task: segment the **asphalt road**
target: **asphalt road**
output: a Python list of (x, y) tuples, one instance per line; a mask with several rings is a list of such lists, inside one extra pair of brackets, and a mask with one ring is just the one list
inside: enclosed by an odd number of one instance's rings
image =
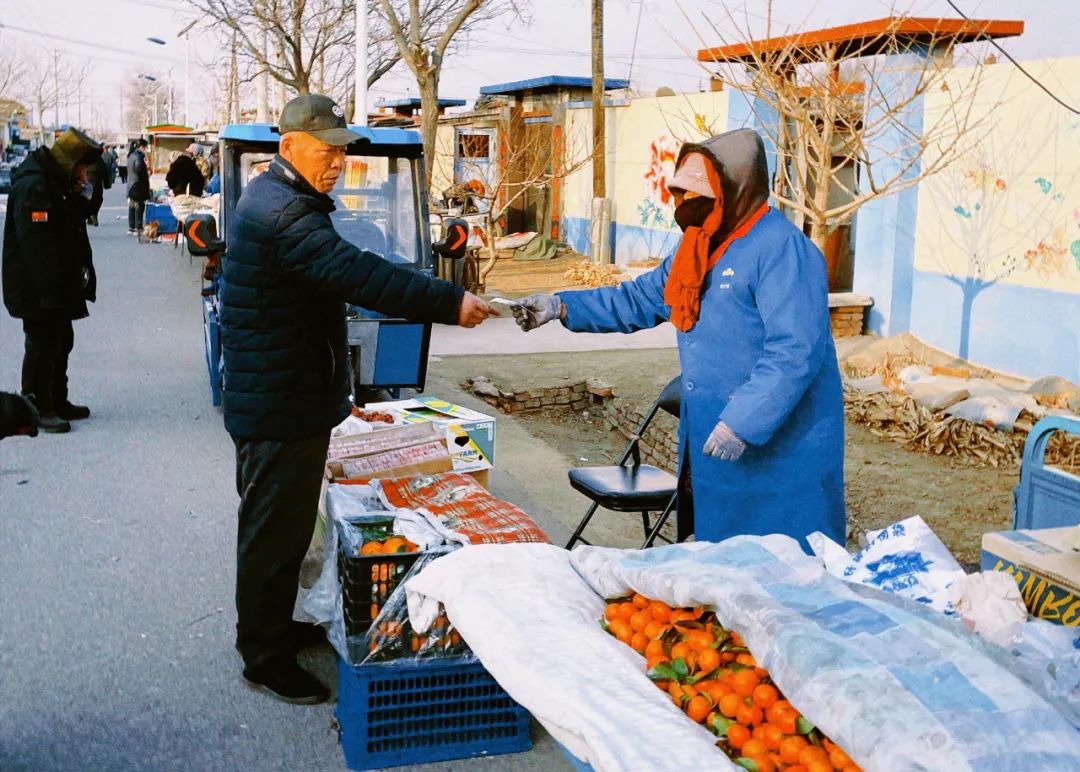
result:
[[(332, 721), (333, 706), (290, 707), (245, 689), (240, 679), (240, 661), (233, 648), (233, 580), (236, 502), (232, 444), (209, 397), (204, 364), (199, 296), (199, 268), (168, 245), (139, 245), (126, 233), (126, 208), (119, 190), (108, 191), (99, 229), (92, 230), (100, 293), (89, 318), (76, 323), (76, 343), (70, 369), (72, 400), (91, 406), (93, 418), (76, 424), (72, 433), (0, 441), (0, 769), (9, 770), (337, 770), (345, 768)], [(433, 766), (429, 769), (568, 769), (554, 743), (537, 727), (535, 749), (528, 754)], [(23, 338), (19, 323), (0, 311), (0, 389), (18, 391)], [(329, 684), (334, 678), (334, 661), (328, 649), (306, 660)]]

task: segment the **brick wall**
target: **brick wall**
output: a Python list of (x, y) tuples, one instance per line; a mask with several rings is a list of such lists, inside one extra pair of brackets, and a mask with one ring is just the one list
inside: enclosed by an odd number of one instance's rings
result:
[(843, 306), (830, 308), (830, 319), (833, 337), (857, 336), (862, 334), (864, 329), (866, 308), (862, 306)]

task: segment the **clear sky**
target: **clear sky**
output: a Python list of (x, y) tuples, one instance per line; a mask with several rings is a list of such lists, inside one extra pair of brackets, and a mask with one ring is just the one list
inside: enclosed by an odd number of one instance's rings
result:
[[(51, 55), (53, 48), (63, 51), (89, 71), (82, 97), (82, 122), (89, 124), (91, 111), (111, 127), (119, 125), (121, 84), (125, 76), (145, 72), (168, 78), (170, 67), (178, 104), (182, 104), (185, 43), (174, 36), (193, 16), (184, 0), (0, 0), (0, 23), (47, 33), (51, 38), (10, 29), (0, 31), (0, 45), (15, 44), (26, 56)], [(687, 52), (720, 42), (716, 30), (731, 26), (724, 6), (761, 32), (764, 27), (765, 0), (718, 2), (714, 0), (610, 0), (606, 1), (605, 62), (607, 77), (630, 78), (634, 89), (648, 93), (663, 85), (680, 90), (699, 90), (708, 77)], [(590, 9), (589, 0), (539, 0), (528, 5), (531, 22), (494, 22), (482, 31), (471, 34), (459, 54), (444, 65), (442, 96), (472, 99), (483, 85), (549, 74), (589, 75)], [(1002, 44), (1020, 60), (1080, 55), (1080, 0), (955, 0), (972, 17), (1025, 20), (1026, 34)], [(824, 27), (887, 16), (894, 10), (922, 16), (956, 16), (944, 0), (778, 0), (773, 4), (774, 32)], [(221, 79), (208, 64), (225, 55), (215, 34), (206, 31), (193, 33), (191, 68), (191, 109), (196, 123), (209, 117), (215, 84)], [(374, 86), (371, 97), (416, 95), (411, 73), (401, 65)], [(75, 121), (80, 110), (77, 98), (60, 110), (61, 120)], [(165, 47), (146, 42), (150, 35), (169, 41)]]

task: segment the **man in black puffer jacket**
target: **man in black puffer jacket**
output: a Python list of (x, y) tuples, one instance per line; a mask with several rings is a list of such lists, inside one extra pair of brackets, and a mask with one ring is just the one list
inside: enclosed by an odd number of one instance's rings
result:
[(320, 638), (321, 628), (292, 621), (300, 565), (312, 537), (330, 431), (350, 413), (345, 308), (347, 302), (397, 317), (473, 327), (494, 312), (482, 300), (454, 285), (403, 269), (344, 240), (332, 226), (333, 200), (328, 196), (343, 168), (346, 145), (360, 137), (347, 129), (343, 110), (327, 97), (307, 94), (286, 104), (279, 121), (280, 147), (267, 172), (250, 182), (238, 202), (227, 254), (221, 298), (225, 425), (236, 445), (237, 485), (240, 497), (237, 558), (237, 647), (245, 662), (244, 676), (249, 685), (291, 703), (316, 703), (328, 698), (327, 688), (296, 664), (296, 650)]
[(53, 433), (70, 432), (70, 421), (90, 417), (89, 408), (69, 402), (68, 362), (74, 343), (73, 321), (89, 316), (87, 303), (96, 300), (96, 275), (85, 224), (91, 209), (87, 167), (100, 156), (102, 147), (78, 129), (68, 128), (56, 140), (52, 148), (39, 147), (16, 169), (7, 207), (3, 248), (3, 303), (13, 318), (21, 319), (26, 340), (22, 369), (22, 391), (41, 414), (41, 430)]

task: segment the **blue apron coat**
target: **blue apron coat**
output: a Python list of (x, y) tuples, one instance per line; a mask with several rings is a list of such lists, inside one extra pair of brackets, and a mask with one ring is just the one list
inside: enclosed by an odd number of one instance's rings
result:
[[(743, 238), (734, 241), (704, 280), (699, 321), (687, 332), (677, 334), (684, 392), (680, 425), (680, 468), (689, 457), (693, 486), (695, 537), (697, 541), (718, 541), (735, 535), (783, 533), (799, 540), (806, 550), (806, 535), (819, 530), (842, 545), (846, 540), (843, 476), (844, 426), (842, 388), (829, 319), (826, 268), (822, 253), (780, 213), (770, 209)], [(628, 333), (658, 325), (669, 319), (670, 309), (664, 304), (664, 290), (672, 261), (671, 256), (653, 271), (621, 286), (558, 294), (567, 309), (564, 324), (570, 331)], [(725, 461), (703, 454), (704, 442), (721, 418), (749, 446), (737, 461)]]

